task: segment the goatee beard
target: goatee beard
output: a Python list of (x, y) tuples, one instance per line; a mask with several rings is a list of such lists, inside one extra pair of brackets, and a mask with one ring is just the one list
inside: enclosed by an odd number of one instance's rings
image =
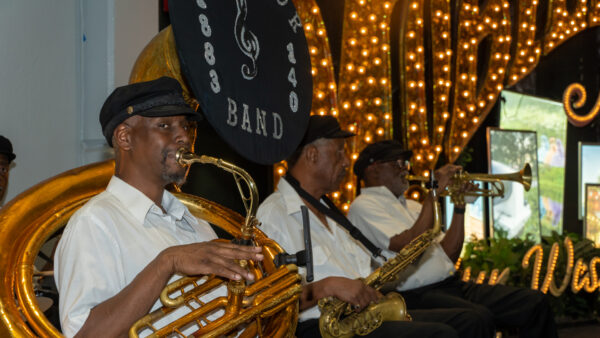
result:
[(162, 157), (161, 161), (162, 169), (162, 179), (166, 182), (175, 184), (179, 186), (183, 185), (186, 181), (187, 174), (188, 170), (184, 168), (180, 168), (182, 172), (168, 172), (167, 160), (169, 156), (169, 150), (165, 149), (162, 152)]

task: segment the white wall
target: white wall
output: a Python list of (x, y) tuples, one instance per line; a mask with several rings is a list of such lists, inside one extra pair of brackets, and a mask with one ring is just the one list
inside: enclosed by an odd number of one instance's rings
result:
[(126, 84), (130, 70), (136, 57), (146, 44), (158, 31), (158, 1), (147, 0), (1, 0), (0, 5), (0, 133), (12, 141), (17, 157), (11, 170), (6, 201), (40, 181), (72, 168), (104, 158), (109, 154), (100, 130), (98, 119), (99, 110), (105, 98), (116, 86)]

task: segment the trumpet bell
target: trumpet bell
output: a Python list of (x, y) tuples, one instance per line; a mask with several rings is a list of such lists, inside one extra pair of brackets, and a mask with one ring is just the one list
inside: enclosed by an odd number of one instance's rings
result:
[(531, 187), (532, 177), (532, 171), (531, 167), (529, 163), (526, 163), (524, 167), (520, 172), (519, 170), (520, 179), (516, 180), (518, 181), (522, 184), (525, 190), (525, 191), (529, 191)]

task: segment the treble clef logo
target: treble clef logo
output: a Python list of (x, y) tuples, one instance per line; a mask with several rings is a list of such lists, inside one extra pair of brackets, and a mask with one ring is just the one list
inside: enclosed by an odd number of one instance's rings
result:
[(260, 49), (259, 42), (256, 36), (244, 26), (247, 15), (247, 0), (236, 0), (237, 9), (237, 13), (234, 30), (235, 30), (235, 36), (238, 46), (243, 53), (251, 59), (252, 65), (242, 64), (241, 71), (242, 75), (245, 79), (250, 80), (254, 78), (257, 74), (256, 61), (258, 57)]

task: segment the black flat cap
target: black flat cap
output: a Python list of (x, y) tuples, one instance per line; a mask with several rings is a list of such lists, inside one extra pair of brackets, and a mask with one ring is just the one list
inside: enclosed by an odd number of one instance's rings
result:
[(412, 155), (412, 151), (404, 149), (400, 142), (393, 140), (386, 140), (373, 143), (364, 148), (358, 157), (353, 167), (354, 172), (358, 177), (359, 179), (363, 177), (364, 172), (367, 167), (373, 163), (391, 161), (402, 159), (408, 160)]
[(109, 144), (112, 148), (112, 137), (115, 128), (131, 116), (138, 115), (148, 117), (160, 117), (182, 115), (187, 115), (192, 120), (200, 121), (203, 119), (202, 115), (191, 108), (185, 101), (182, 95), (183, 91), (178, 81), (169, 77), (162, 77), (157, 79), (145, 82), (136, 83), (116, 88), (109, 96), (106, 100), (100, 112), (100, 122), (103, 134)]
[(300, 145), (301, 146), (307, 145), (320, 138), (325, 138), (329, 139), (338, 138), (347, 138), (357, 135), (351, 132), (342, 130), (337, 119), (335, 117), (326, 115), (325, 116), (317, 115), (312, 115), (309, 119), (308, 127), (306, 131), (303, 139)]
[(9, 139), (1, 135), (0, 136), (0, 154), (5, 154), (8, 158), (9, 162), (12, 162), (16, 157), (17, 156), (13, 153), (13, 149), (12, 144)]

